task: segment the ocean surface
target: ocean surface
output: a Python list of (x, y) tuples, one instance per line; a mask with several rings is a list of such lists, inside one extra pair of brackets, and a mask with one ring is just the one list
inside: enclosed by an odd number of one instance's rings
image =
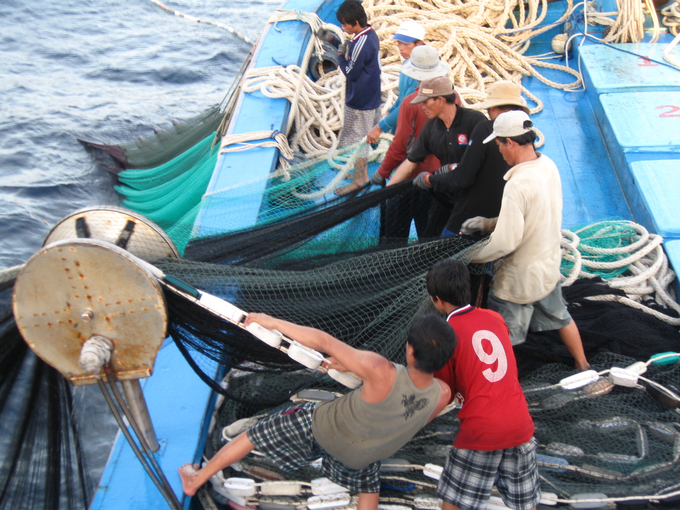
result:
[[(176, 16), (145, 0), (30, 0), (1, 0), (0, 5), (0, 247), (0, 269), (23, 263), (38, 250), (51, 227), (63, 217), (80, 208), (93, 205), (117, 205), (120, 199), (113, 189), (115, 178), (78, 142), (77, 138), (109, 143), (129, 141), (197, 114), (221, 102), (251, 46), (225, 29)], [(165, 4), (172, 9), (198, 18), (231, 26), (250, 40), (256, 40), (270, 15), (281, 4), (281, 0), (166, 0)]]
[[(0, 270), (23, 263), (39, 249), (46, 234), (61, 218), (82, 207), (97, 205), (117, 205), (120, 199), (113, 189), (116, 178), (105, 169), (108, 162), (87, 151), (76, 138), (108, 143), (129, 141), (193, 116), (221, 102), (252, 45), (222, 28), (177, 17), (146, 0), (0, 0)], [(96, 386), (74, 388), (75, 412), (91, 491), (99, 482), (117, 427)], [(272, 12), (281, 4), (281, 0), (166, 0), (167, 7), (195, 17), (231, 26), (250, 40), (256, 40)]]

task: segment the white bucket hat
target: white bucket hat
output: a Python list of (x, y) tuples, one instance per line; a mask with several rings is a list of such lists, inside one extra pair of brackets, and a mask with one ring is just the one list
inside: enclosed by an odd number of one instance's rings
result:
[(494, 83), (489, 86), (487, 90), (487, 96), (484, 102), (479, 105), (480, 108), (487, 109), (493, 107), (511, 105), (518, 106), (528, 114), (530, 113), (526, 100), (521, 95), (521, 87), (509, 81), (502, 80)]
[(404, 62), (401, 69), (402, 73), (416, 80), (421, 81), (437, 77), (447, 76), (450, 71), (448, 64), (440, 60), (438, 52), (434, 47), (427, 45), (421, 45), (413, 48), (409, 59)]
[(493, 132), (483, 141), (484, 145), (497, 137), (505, 137), (503, 138), (518, 136), (533, 131), (533, 124), (526, 112), (519, 110), (515, 110), (502, 113), (495, 120), (493, 126)]
[(419, 41), (424, 41), (425, 35), (425, 30), (423, 26), (417, 22), (412, 20), (407, 20), (400, 25), (393, 37), (396, 40), (407, 43), (411, 43)]

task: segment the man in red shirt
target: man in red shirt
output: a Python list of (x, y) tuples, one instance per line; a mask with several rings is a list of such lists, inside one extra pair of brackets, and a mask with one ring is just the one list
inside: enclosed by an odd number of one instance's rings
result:
[[(384, 220), (384, 239), (406, 243), (409, 236), (411, 221), (415, 221), (416, 231), (419, 238), (439, 236), (440, 232), (426, 232), (429, 212), (433, 198), (430, 192), (414, 188), (389, 200), (386, 205)], [(400, 105), (395, 136), (381, 165), (372, 177), (372, 184), (383, 185), (391, 174), (407, 157), (407, 152), (413, 145), (428, 118), (421, 106), (410, 102), (417, 97), (418, 89), (413, 93), (404, 98)], [(450, 70), (448, 65), (440, 59), (438, 52), (433, 46), (422, 45), (412, 48), (410, 59), (403, 64), (401, 73), (419, 81), (447, 75)], [(413, 178), (421, 172), (434, 172), (441, 166), (439, 160), (435, 155), (431, 154), (419, 163), (408, 178)]]
[(443, 368), (436, 372), (435, 376), (446, 382), (462, 402), (462, 408), (458, 414), (461, 424), (438, 485), (437, 494), (444, 502), (441, 510), (469, 509), (473, 510), (485, 508), (495, 482), (506, 506), (514, 510), (529, 510), (535, 508), (540, 499), (539, 478), (535, 455), (534, 427), (518, 377), (516, 363), (506, 324), (498, 313), (470, 306), (470, 286), (468, 269), (462, 262), (446, 259), (436, 263), (426, 276), (427, 290), (436, 308), (447, 315), (447, 322), (453, 327), (458, 339), (454, 354)]

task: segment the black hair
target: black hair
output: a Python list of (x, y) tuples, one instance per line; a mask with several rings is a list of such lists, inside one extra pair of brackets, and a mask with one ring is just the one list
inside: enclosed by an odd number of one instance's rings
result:
[(459, 260), (445, 259), (436, 263), (428, 272), (426, 278), (426, 283), (428, 294), (432, 297), (436, 297), (456, 307), (464, 306), (470, 303), (471, 296), (469, 271), (464, 263)]
[(451, 104), (455, 104), (457, 98), (457, 94), (455, 92), (453, 93), (448, 95), (442, 96), (446, 101), (446, 103)]
[(454, 353), (457, 340), (453, 329), (442, 317), (432, 314), (416, 316), (409, 330), (407, 341), (413, 349), (415, 368), (426, 373), (432, 374), (443, 367)]
[[(534, 143), (537, 138), (537, 134), (532, 130), (520, 135), (509, 137), (497, 137), (501, 143), (506, 144), (508, 138), (512, 140), (522, 146), (530, 144), (533, 146)], [(525, 120), (523, 126), (524, 129), (528, 129), (533, 127), (533, 123), (529, 120)]]
[(336, 12), (336, 18), (341, 23), (345, 23), (350, 25), (354, 25), (358, 22), (362, 28), (367, 26), (367, 16), (363, 7), (357, 0), (345, 0), (338, 8)]

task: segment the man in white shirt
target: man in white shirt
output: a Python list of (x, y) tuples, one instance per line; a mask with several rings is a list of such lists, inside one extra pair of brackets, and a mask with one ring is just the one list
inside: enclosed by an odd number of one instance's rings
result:
[(473, 256), (472, 262), (482, 263), (502, 259), (496, 268), (488, 301), (489, 308), (501, 314), (507, 323), (513, 346), (524, 342), (528, 331), (558, 330), (562, 340), (575, 360), (576, 369), (585, 369), (589, 366), (585, 356), (579, 331), (567, 310), (560, 287), (562, 196), (560, 176), (554, 162), (544, 155), (536, 152), (534, 146), (536, 135), (528, 115), (522, 111), (509, 111), (495, 118), (493, 132), (483, 142), (488, 143), (495, 140), (503, 157), (511, 167), (504, 177), (506, 181), (499, 216), (495, 218), (475, 217), (464, 221), (462, 231), (491, 233), (488, 243), (482, 246)]

